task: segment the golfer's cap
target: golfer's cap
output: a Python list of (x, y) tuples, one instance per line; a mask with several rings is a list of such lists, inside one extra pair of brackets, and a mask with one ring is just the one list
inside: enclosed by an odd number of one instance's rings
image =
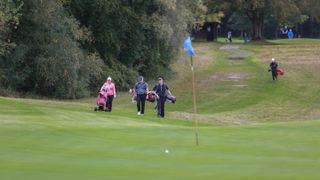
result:
[(110, 77), (108, 77), (107, 80), (110, 81), (113, 79)]
[(272, 61), (275, 61), (275, 58), (272, 58)]
[(163, 80), (163, 78), (162, 77), (158, 77), (158, 80)]
[(139, 76), (138, 79), (138, 81), (140, 81), (144, 80), (144, 77), (143, 76)]

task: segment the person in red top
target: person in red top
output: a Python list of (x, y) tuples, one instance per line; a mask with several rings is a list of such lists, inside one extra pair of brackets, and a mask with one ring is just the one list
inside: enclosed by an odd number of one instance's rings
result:
[(112, 81), (111, 77), (108, 77), (106, 82), (103, 85), (100, 90), (100, 91), (104, 91), (106, 93), (107, 97), (106, 108), (106, 112), (111, 112), (112, 110), (112, 102), (115, 97), (116, 99), (116, 88), (114, 83), (112, 83)]

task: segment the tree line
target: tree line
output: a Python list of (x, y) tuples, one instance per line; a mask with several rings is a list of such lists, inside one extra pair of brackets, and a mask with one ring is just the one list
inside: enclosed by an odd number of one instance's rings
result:
[[(231, 30), (250, 32), (253, 40), (261, 40), (266, 37), (271, 38), (277, 38), (280, 31), (283, 27), (287, 26), (290, 28), (294, 28), (295, 31), (301, 35), (305, 32), (305, 28), (312, 32), (309, 36), (316, 37), (320, 35), (320, 33), (314, 33), (314, 31), (319, 24), (320, 20), (320, 0), (203, 0), (208, 9), (207, 14), (219, 14), (219, 12), (223, 12), (224, 16), (222, 19), (224, 20), (224, 25), (228, 24), (228, 29)], [(310, 23), (315, 25), (314, 27), (309, 25)]]
[(139, 74), (149, 77), (155, 77), (160, 75), (168, 77), (172, 74), (170, 63), (177, 55), (183, 41), (195, 20), (194, 12), (201, 1), (182, 0), (93, 0), (1, 0), (0, 8), (0, 89), (10, 90), (22, 93), (29, 93), (54, 98), (79, 98), (88, 96), (92, 93), (96, 94), (100, 86), (110, 75), (117, 84), (118, 89), (128, 89), (134, 82)]

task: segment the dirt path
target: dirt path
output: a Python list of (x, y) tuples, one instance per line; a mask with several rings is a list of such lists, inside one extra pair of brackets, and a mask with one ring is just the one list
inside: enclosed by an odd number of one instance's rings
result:
[(240, 45), (239, 45), (227, 44), (229, 45), (224, 45), (220, 47), (220, 50), (226, 51), (230, 52), (230, 55), (228, 57), (229, 60), (245, 60), (252, 56), (253, 54), (254, 56), (254, 53), (249, 51), (240, 49)]

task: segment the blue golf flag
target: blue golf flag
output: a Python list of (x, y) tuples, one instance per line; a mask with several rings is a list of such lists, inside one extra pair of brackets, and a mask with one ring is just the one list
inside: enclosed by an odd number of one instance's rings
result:
[(194, 56), (195, 55), (194, 50), (192, 46), (192, 42), (190, 37), (188, 37), (184, 42), (183, 47), (187, 52), (189, 56)]

